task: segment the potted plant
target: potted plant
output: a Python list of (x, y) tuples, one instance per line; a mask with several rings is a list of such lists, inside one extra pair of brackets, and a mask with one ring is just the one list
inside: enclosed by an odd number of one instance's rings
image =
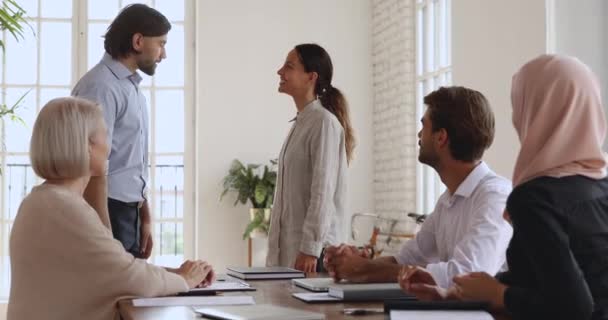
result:
[[(13, 0), (3, 0), (0, 6), (0, 31), (7, 31), (15, 40), (19, 41), (23, 39), (26, 25), (33, 33), (33, 30), (25, 18), (26, 11)], [(5, 104), (0, 104), (0, 125), (4, 126), (4, 118), (6, 117), (14, 122), (25, 124), (22, 118), (16, 113), (27, 93), (26, 91), (11, 107)], [(3, 133), (0, 139), (0, 147), (3, 152), (5, 149), (5, 137)], [(3, 54), (5, 52), (5, 41), (0, 39), (0, 48)], [(0, 168), (0, 176), (2, 173), (2, 168)]]
[(221, 195), (220, 200), (230, 191), (237, 191), (237, 197), (234, 203), (235, 207), (238, 203), (245, 204), (249, 201), (253, 207), (250, 210), (250, 222), (247, 226), (243, 234), (243, 240), (252, 237), (256, 232), (259, 233), (267, 234), (270, 223), (270, 208), (272, 206), (277, 175), (276, 168), (277, 160), (270, 160), (270, 165), (250, 164), (245, 165), (235, 158), (232, 162), (228, 175), (224, 178), (223, 183), (224, 190)]

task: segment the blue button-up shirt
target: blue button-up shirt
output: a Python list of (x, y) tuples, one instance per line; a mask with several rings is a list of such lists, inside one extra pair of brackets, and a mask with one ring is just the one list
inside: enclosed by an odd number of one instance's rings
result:
[(143, 201), (146, 197), (148, 178), (148, 136), (149, 124), (146, 100), (139, 87), (142, 77), (136, 72), (132, 72), (124, 65), (106, 53), (99, 63), (86, 73), (76, 85), (72, 92), (73, 96), (84, 98), (95, 102), (101, 105), (107, 129), (107, 140), (111, 148), (108, 167), (108, 197), (125, 202), (136, 202)]

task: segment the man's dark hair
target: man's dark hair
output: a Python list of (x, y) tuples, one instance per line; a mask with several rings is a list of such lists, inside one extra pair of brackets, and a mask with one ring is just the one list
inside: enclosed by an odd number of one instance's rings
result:
[(444, 128), (448, 136), (450, 153), (454, 159), (470, 162), (481, 159), (485, 150), (492, 144), (495, 130), (495, 119), (489, 103), (482, 93), (463, 87), (442, 87), (424, 97), (424, 102), (428, 107), (433, 133)]
[(171, 25), (167, 18), (160, 12), (144, 4), (133, 4), (126, 7), (121, 11), (108, 28), (105, 35), (104, 46), (106, 52), (114, 58), (125, 57), (130, 53), (135, 51), (132, 45), (132, 39), (134, 34), (139, 33), (144, 36), (153, 37), (162, 36), (167, 34), (171, 28)]

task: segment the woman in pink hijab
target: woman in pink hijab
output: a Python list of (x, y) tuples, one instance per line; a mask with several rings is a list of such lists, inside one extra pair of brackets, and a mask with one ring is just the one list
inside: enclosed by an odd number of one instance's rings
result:
[(525, 64), (513, 77), (512, 88), (513, 123), (522, 144), (514, 170), (513, 181), (514, 188), (508, 199), (505, 217), (512, 222), (514, 234), (507, 250), (508, 271), (493, 277), (485, 273), (471, 273), (455, 277), (455, 284), (446, 294), (415, 279), (405, 271), (399, 280), (403, 288), (416, 294), (422, 299), (432, 299), (446, 296), (466, 300), (487, 300), (495, 311), (505, 312), (514, 319), (608, 319), (608, 179), (606, 175), (606, 159), (602, 147), (606, 133), (606, 122), (600, 96), (600, 87), (595, 76), (587, 66), (575, 58), (557, 55), (543, 55)]

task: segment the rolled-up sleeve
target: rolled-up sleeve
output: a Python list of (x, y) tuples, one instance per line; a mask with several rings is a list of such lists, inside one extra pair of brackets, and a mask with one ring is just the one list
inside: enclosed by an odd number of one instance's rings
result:
[(430, 214), (421, 227), (420, 231), (416, 234), (415, 238), (408, 241), (402, 246), (398, 254), (394, 257), (397, 262), (402, 265), (407, 265), (426, 266), (429, 262), (438, 261), (438, 253), (435, 234), (436, 230), (436, 225), (439, 214)]
[(310, 200), (303, 226), (303, 234), (300, 246), (300, 251), (305, 254), (319, 257), (323, 247), (323, 241), (330, 229), (332, 216), (336, 214), (336, 206), (334, 202), (334, 197), (342, 192), (337, 192), (340, 170), (341, 162), (345, 162), (345, 150), (343, 130), (339, 122), (324, 117), (319, 123), (317, 127), (313, 129), (310, 142), (311, 147), (312, 183), (310, 193)]

